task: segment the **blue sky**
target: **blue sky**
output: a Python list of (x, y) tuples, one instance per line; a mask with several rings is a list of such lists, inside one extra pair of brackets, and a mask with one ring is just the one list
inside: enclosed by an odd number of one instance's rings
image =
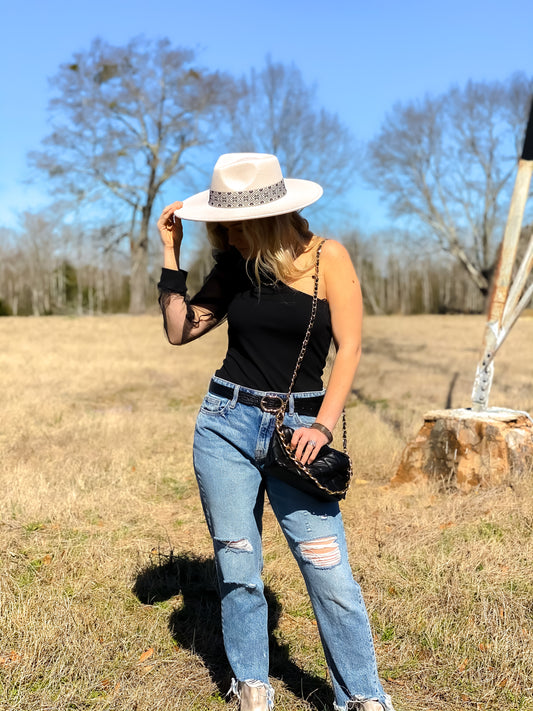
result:
[[(523, 0), (448, 0), (443, 3), (414, 0), (361, 2), (357, 0), (331, 0), (327, 2), (291, 0), (262, 2), (236, 0), (170, 1), (110, 0), (27, 0), (23, 3), (2, 0), (0, 18), (0, 225), (16, 227), (21, 210), (37, 209), (48, 201), (45, 183), (28, 185), (27, 151), (37, 148), (47, 131), (48, 78), (55, 74), (60, 63), (68, 61), (75, 51), (87, 49), (93, 37), (100, 36), (112, 43), (122, 43), (141, 33), (150, 38), (168, 36), (176, 45), (197, 48), (203, 65), (239, 74), (254, 66), (260, 68), (269, 52), (275, 61), (296, 62), (307, 82), (316, 82), (321, 105), (336, 113), (362, 142), (372, 137), (395, 102), (417, 98), (428, 92), (438, 94), (453, 84), (463, 84), (469, 79), (503, 79), (516, 70), (533, 72), (533, 45), (530, 38), (533, 25), (533, 3)], [(359, 185), (349, 193), (355, 222), (364, 229), (379, 229), (391, 224), (385, 207), (374, 193)]]

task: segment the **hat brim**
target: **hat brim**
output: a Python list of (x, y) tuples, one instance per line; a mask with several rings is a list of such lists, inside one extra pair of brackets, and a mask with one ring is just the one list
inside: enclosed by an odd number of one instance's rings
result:
[(178, 218), (192, 221), (209, 222), (228, 222), (248, 220), (290, 213), (301, 209), (317, 201), (323, 195), (323, 190), (320, 185), (312, 181), (297, 179), (285, 179), (285, 184), (287, 191), (286, 195), (272, 202), (253, 206), (236, 208), (232, 207), (214, 207), (208, 204), (210, 190), (198, 193), (184, 200), (183, 206), (174, 213)]

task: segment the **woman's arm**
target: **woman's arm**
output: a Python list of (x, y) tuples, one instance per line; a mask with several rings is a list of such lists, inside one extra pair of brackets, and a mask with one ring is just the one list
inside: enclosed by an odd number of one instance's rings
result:
[(200, 292), (190, 301), (187, 295), (186, 284), (187, 273), (180, 269), (180, 252), (183, 232), (181, 221), (173, 214), (184, 204), (178, 201), (164, 208), (157, 223), (164, 249), (163, 273), (158, 286), (160, 291), (159, 301), (163, 315), (165, 329), (169, 342), (174, 345), (182, 345), (199, 337), (217, 325), (223, 317), (227, 306), (226, 279), (222, 269), (216, 267), (212, 270)]
[(182, 201), (176, 201), (164, 208), (158, 220), (157, 225), (164, 248), (164, 262), (163, 266), (168, 269), (177, 271), (180, 269), (179, 264), (181, 244), (183, 237), (183, 230), (181, 220), (175, 217), (174, 212), (183, 206)]
[(160, 294), (159, 301), (163, 316), (165, 332), (169, 341), (172, 345), (183, 345), (192, 341), (209, 331), (219, 323), (222, 317), (217, 317), (211, 308), (194, 306), (190, 302), (186, 294), (166, 290), (160, 282)]
[[(333, 430), (341, 414), (350, 391), (361, 354), (361, 335), (363, 310), (361, 289), (349, 255), (344, 246), (333, 240), (326, 240), (321, 253), (321, 274), (326, 286), (326, 297), (329, 303), (336, 354), (325, 396), (316, 420), (330, 430)], [(296, 448), (296, 456), (303, 462), (312, 462), (318, 453), (321, 446), (327, 443), (327, 436), (318, 430), (302, 428), (295, 431), (292, 443)], [(318, 445), (308, 458), (304, 452), (305, 446), (309, 440), (314, 440)]]

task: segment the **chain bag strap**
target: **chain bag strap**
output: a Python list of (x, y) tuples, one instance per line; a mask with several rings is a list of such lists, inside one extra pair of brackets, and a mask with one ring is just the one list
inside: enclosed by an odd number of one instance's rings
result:
[[(326, 240), (322, 240), (317, 249), (315, 267), (313, 299), (310, 319), (297, 360), (286, 398), (276, 415), (275, 427), (285, 454), (299, 471), (311, 480), (315, 486), (330, 498), (344, 498), (353, 472), (351, 459), (348, 453), (346, 417), (345, 410), (343, 408), (343, 451), (346, 456), (348, 464), (346, 485), (339, 489), (333, 489), (318, 480), (311, 470), (310, 465), (303, 464), (297, 457), (287, 441), (287, 434), (293, 431), (283, 426), (283, 422), (291, 395), (302, 363), (305, 355), (317, 314), (318, 300), (320, 254)], [(328, 448), (332, 452), (336, 451)]]

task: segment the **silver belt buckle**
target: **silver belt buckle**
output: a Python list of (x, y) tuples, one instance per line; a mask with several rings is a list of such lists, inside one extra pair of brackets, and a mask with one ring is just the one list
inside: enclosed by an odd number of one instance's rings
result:
[[(283, 400), (280, 396), (274, 395), (266, 395), (261, 398), (260, 405), (261, 410), (268, 413), (272, 414), (276, 414), (280, 410), (283, 405)], [(268, 400), (273, 401), (278, 401), (280, 405), (275, 405), (267, 403)]]

